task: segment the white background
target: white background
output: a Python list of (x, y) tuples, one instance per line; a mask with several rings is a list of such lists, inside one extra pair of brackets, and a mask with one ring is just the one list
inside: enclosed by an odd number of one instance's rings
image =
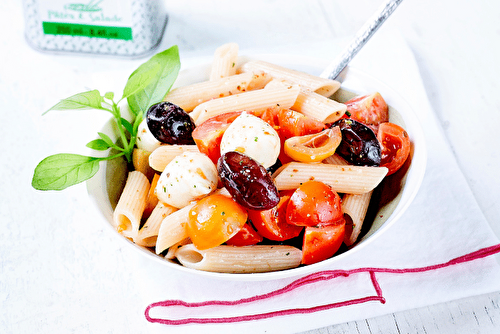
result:
[[(86, 190), (82, 184), (62, 193), (37, 193), (29, 185), (34, 166), (42, 158), (55, 152), (74, 150), (68, 146), (68, 137), (85, 138), (81, 142), (69, 141), (82, 147), (96, 132), (86, 132), (95, 123), (100, 124), (108, 117), (90, 113), (83, 115), (48, 115), (41, 119), (40, 114), (60, 98), (94, 87), (88, 79), (93, 71), (114, 70), (128, 74), (144, 60), (110, 59), (42, 54), (30, 49), (23, 37), (24, 23), (20, 1), (8, 0), (0, 3), (0, 111), (0, 124), (7, 124), (0, 137), (8, 146), (3, 153), (0, 184), (3, 194), (0, 206), (1, 241), (0, 294), (0, 331), (10, 333), (76, 332), (80, 333), (123, 332), (140, 333), (137, 322), (130, 314), (144, 312), (132, 302), (138, 298), (136, 290), (122, 288), (127, 277), (116, 276), (118, 265), (126, 266), (130, 253), (103, 228), (97, 219), (88, 221), (77, 215), (87, 203), (80, 194)], [(498, 151), (500, 114), (499, 76), (500, 72), (500, 3), (492, 1), (405, 0), (379, 32), (397, 30), (403, 35), (416, 57), (429, 99), (460, 166), (485, 216), (496, 234), (500, 236), (500, 178), (498, 174), (500, 159)], [(315, 55), (314, 44), (332, 41), (332, 50), (340, 50), (380, 5), (380, 1), (356, 0), (348, 1), (206, 1), (165, 1), (170, 17), (160, 49), (176, 43), (183, 57), (211, 55), (216, 47), (226, 42), (236, 41), (243, 50), (289, 51), (296, 54)], [(500, 331), (500, 292), (356, 322), (341, 324), (314, 333), (447, 333), (464, 332), (495, 333)], [(116, 261), (94, 251), (103, 241), (115, 250)], [(108, 281), (94, 279), (97, 272), (108, 274)], [(53, 128), (55, 118), (66, 125), (62, 128)], [(35, 91), (45, 91), (53, 94), (41, 95)], [(101, 311), (93, 312), (97, 302)], [(75, 317), (87, 313), (89, 318)], [(128, 305), (117, 309), (117, 304)]]

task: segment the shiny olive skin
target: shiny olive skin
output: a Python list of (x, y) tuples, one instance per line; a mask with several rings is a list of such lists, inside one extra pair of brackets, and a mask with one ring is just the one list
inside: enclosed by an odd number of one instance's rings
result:
[(253, 159), (243, 154), (234, 151), (230, 151), (223, 154), (219, 159), (217, 165), (219, 176), (224, 186), (232, 196), (235, 201), (247, 209), (256, 210), (265, 210), (273, 208), (279, 203), (280, 197), (278, 191), (269, 174), (264, 167)]
[(380, 144), (374, 132), (364, 124), (352, 119), (344, 118), (333, 123), (331, 127), (339, 126), (342, 136), (342, 140), (339, 146), (337, 148), (335, 152), (351, 163), (358, 166), (379, 166), (381, 161), (381, 149)]
[(194, 121), (192, 119), (183, 109), (176, 105), (169, 102), (161, 102), (151, 106), (148, 110), (146, 116), (146, 121), (149, 129), (155, 138), (161, 142), (173, 145), (175, 144), (182, 145), (194, 145), (195, 143), (192, 137), (192, 133), (195, 127)]

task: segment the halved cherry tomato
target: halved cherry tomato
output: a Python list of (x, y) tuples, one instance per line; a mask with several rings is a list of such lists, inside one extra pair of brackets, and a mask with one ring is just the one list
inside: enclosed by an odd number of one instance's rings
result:
[(296, 161), (305, 162), (319, 162), (334, 154), (342, 139), (342, 136), (339, 127), (335, 127), (326, 129), (318, 133), (309, 135), (292, 137), (286, 140), (284, 144), (284, 150), (287, 155)]
[(300, 226), (324, 226), (334, 224), (343, 219), (343, 214), (341, 206), (341, 198), (331, 187), (322, 182), (316, 181), (307, 181), (294, 191), (287, 206), (286, 215), (286, 219), (289, 224)]
[(345, 221), (342, 221), (336, 225), (332, 225), (320, 227), (306, 227), (304, 237), (302, 252), (303, 252), (302, 259), (302, 264), (313, 264), (327, 259), (333, 256), (339, 249), (343, 242), (345, 231)]
[(287, 191), (282, 193), (278, 205), (271, 209), (262, 211), (252, 210), (248, 210), (248, 216), (258, 233), (265, 238), (276, 241), (284, 241), (298, 236), (301, 232), (303, 228), (295, 225), (291, 225), (286, 222), (286, 209), (291, 195), (294, 191)]
[(279, 131), (283, 137), (283, 138), (287, 139), (294, 136), (302, 136), (317, 133), (325, 129), (325, 124), (319, 121), (312, 118), (306, 116), (300, 113), (290, 109), (281, 109), (278, 114), (278, 117), (280, 129)]
[(240, 230), (240, 231), (228, 240), (226, 242), (227, 245), (238, 246), (243, 246), (254, 245), (262, 241), (263, 237), (257, 233), (253, 227), (247, 222)]
[(410, 140), (407, 132), (401, 127), (393, 123), (386, 122), (380, 125), (377, 137), (381, 145), (381, 162), (380, 166), (389, 168), (388, 175), (391, 175), (401, 168), (401, 167), (405, 162), (409, 155), (410, 151)]
[(296, 136), (302, 136), (320, 132), (325, 129), (325, 124), (321, 122), (306, 116), (298, 112), (288, 109), (277, 107), (273, 107), (264, 111), (260, 117), (274, 128), (279, 134), (281, 141), (281, 147), (280, 154), (278, 158), (283, 165), (293, 160), (289, 156), (285, 154), (284, 147), (284, 142), (289, 138)]
[(201, 250), (211, 248), (220, 245), (228, 240), (237, 233), (246, 223), (248, 216), (246, 211), (242, 207), (229, 197), (219, 194), (213, 194), (202, 199), (192, 207), (189, 213), (189, 220), (187, 225), (188, 235), (195, 246)]
[(381, 95), (377, 91), (375, 93), (354, 98), (344, 103), (347, 105), (347, 114), (350, 114), (350, 118), (358, 121), (370, 127), (376, 134), (379, 126), (381, 123), (389, 121), (389, 110), (387, 104)]
[(208, 119), (194, 129), (192, 133), (193, 138), (200, 152), (205, 154), (216, 164), (220, 155), (220, 145), (223, 134), (227, 128), (241, 113), (241, 110), (236, 112), (231, 112), (215, 116)]

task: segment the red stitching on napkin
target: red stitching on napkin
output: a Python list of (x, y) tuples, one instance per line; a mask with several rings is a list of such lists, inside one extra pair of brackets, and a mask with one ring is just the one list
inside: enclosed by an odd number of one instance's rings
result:
[[(305, 276), (294, 281), (288, 285), (280, 289), (264, 294), (232, 301), (220, 301), (216, 300), (191, 303), (180, 300), (169, 300), (153, 303), (148, 306), (145, 311), (145, 316), (148, 322), (170, 325), (180, 325), (194, 323), (208, 324), (209, 323), (230, 323), (264, 319), (272, 317), (295, 314), (306, 314), (336, 308), (373, 301), (385, 302), (380, 286), (376, 278), (376, 273), (393, 273), (398, 274), (424, 272), (438, 269), (486, 257), (500, 252), (500, 243), (453, 259), (445, 263), (416, 268), (395, 269), (387, 268), (361, 268), (349, 270), (332, 270), (322, 271)], [(306, 308), (296, 308), (257, 314), (231, 317), (205, 318), (187, 318), (174, 320), (170, 319), (154, 318), (150, 316), (150, 311), (155, 308), (160, 307), (168, 307), (179, 306), (189, 308), (196, 308), (206, 306), (231, 306), (263, 300), (287, 293), (295, 289), (303, 286), (321, 281), (331, 280), (338, 277), (347, 277), (350, 275), (363, 272), (369, 273), (372, 284), (376, 292), (376, 295), (370, 296)]]

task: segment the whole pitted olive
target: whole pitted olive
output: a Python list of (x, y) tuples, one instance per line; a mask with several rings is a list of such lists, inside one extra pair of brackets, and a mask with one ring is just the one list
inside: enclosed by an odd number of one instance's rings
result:
[(253, 210), (265, 210), (273, 208), (278, 204), (280, 199), (278, 191), (269, 174), (264, 167), (253, 159), (243, 154), (234, 151), (230, 151), (225, 153), (219, 158), (217, 166), (218, 172), (224, 186), (232, 196), (234, 200), (244, 207)]
[(342, 140), (339, 146), (337, 148), (335, 152), (351, 163), (358, 166), (379, 166), (381, 159), (381, 148), (374, 132), (367, 126), (355, 120), (345, 118), (347, 119), (341, 119), (332, 124), (332, 127), (339, 126), (342, 136)]
[(194, 121), (192, 119), (183, 109), (176, 105), (169, 102), (161, 102), (151, 106), (148, 110), (146, 116), (146, 121), (149, 129), (155, 138), (164, 143), (170, 144), (187, 145), (195, 143), (192, 137), (192, 133), (195, 127)]

